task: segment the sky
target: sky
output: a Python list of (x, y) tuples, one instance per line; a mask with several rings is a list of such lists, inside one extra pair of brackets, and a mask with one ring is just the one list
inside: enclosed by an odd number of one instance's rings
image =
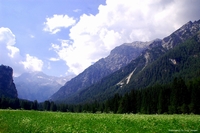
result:
[(107, 57), (112, 49), (124, 43), (130, 43), (136, 41), (150, 41), (159, 38), (161, 39), (169, 35), (186, 23), (190, 21), (200, 20), (200, 0), (117, 0), (119, 1), (113, 0), (0, 0), (0, 64), (11, 66), (14, 71), (14, 76), (18, 76), (25, 72), (41, 71), (52, 76), (67, 76), (75, 74), (77, 75), (101, 58)]

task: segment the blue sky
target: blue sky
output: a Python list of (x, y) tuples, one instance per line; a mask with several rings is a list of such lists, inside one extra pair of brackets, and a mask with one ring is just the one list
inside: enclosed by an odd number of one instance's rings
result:
[(97, 61), (101, 58), (106, 57), (113, 48), (124, 43), (136, 41), (149, 41), (158, 38), (162, 38), (168, 35), (189, 21), (200, 20), (200, 0), (143, 0), (145, 1), (137, 0), (132, 1), (128, 0), (122, 0), (118, 1), (112, 0), (0, 0), (0, 63), (2, 64), (11, 66), (14, 70), (14, 75), (17, 76), (24, 72), (31, 71), (42, 71), (48, 75), (59, 76), (67, 76), (73, 74), (78, 74), (93, 63)]

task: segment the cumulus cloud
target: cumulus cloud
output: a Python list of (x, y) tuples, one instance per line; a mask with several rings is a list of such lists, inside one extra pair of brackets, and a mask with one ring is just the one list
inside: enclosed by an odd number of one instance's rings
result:
[[(52, 44), (52, 48), (62, 60), (66, 61), (66, 65), (71, 69), (69, 70), (77, 74), (81, 72), (86, 68), (92, 63), (103, 57), (107, 56), (112, 49), (117, 46), (121, 44), (126, 42), (141, 41), (149, 41), (158, 38), (162, 38), (168, 35), (190, 20), (194, 21), (200, 19), (200, 15), (198, 13), (200, 10), (199, 6), (200, 2), (199, 0), (167, 0), (143, 0), (145, 1), (137, 0), (132, 1), (130, 0), (116, 1), (110, 0), (106, 0), (106, 5), (99, 5), (99, 12), (95, 15), (90, 14), (90, 15), (83, 14), (80, 18), (78, 22), (70, 29), (70, 38), (71, 42), (66, 40), (61, 40), (59, 44)], [(49, 30), (51, 31), (57, 30), (55, 28), (50, 28), (55, 30)]]
[(0, 30), (0, 63), (6, 65), (11, 66), (14, 70), (14, 75), (17, 76), (21, 74), (22, 72), (29, 71), (41, 71), (43, 66), (43, 62), (35, 57), (28, 54), (24, 57), (21, 56), (19, 48), (15, 47), (15, 36), (9, 28), (1, 27)]
[(25, 69), (29, 71), (41, 71), (42, 69), (43, 63), (44, 62), (36, 57), (31, 56), (28, 54), (26, 54), (26, 60), (24, 61), (19, 62), (23, 64)]
[(61, 30), (61, 28), (67, 28), (75, 24), (76, 22), (77, 21), (73, 18), (66, 15), (52, 15), (54, 16), (50, 18), (46, 18), (46, 22), (44, 24), (45, 26), (43, 30), (49, 32), (53, 34), (55, 34)]
[[(88, 55), (86, 54), (80, 54), (83, 52), (88, 52), (90, 48), (89, 46), (88, 49), (79, 47), (77, 48), (75, 48), (72, 44), (71, 46), (71, 42), (67, 40), (59, 40), (61, 44), (60, 45), (56, 44), (52, 44), (52, 48), (58, 55), (60, 59), (65, 61), (68, 66), (70, 66), (69, 72), (73, 72), (73, 73), (77, 74), (81, 71), (77, 71), (80, 69), (83, 69), (89, 65), (90, 65), (90, 61), (89, 57), (85, 57)], [(79, 60), (78, 64), (77, 61), (77, 60)], [(78, 68), (79, 69), (74, 69), (74, 68)], [(87, 60), (84, 59), (87, 58)], [(80, 65), (81, 64), (83, 65)]]
[[(11, 31), (10, 29), (3, 27), (1, 27), (0, 30), (0, 42), (3, 43), (5, 43), (5, 45), (10, 46), (14, 45), (15, 43), (15, 36)], [(2, 45), (4, 44), (0, 44)]]

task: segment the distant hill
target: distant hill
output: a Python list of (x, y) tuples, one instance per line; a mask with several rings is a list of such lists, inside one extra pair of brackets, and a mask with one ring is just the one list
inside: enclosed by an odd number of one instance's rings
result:
[(3, 65), (1, 65), (0, 68), (0, 97), (3, 96), (5, 97), (16, 98), (18, 97), (18, 95), (15, 85), (13, 81), (13, 69), (11, 67)]
[(80, 74), (74, 78), (69, 81), (62, 87), (53, 95), (51, 96), (51, 100), (57, 101), (58, 100), (62, 100), (75, 94), (80, 91), (82, 91), (93, 84), (98, 82), (99, 81), (103, 78), (116, 71), (130, 63), (131, 61), (139, 56), (144, 49), (146, 49), (150, 42), (134, 42), (132, 43), (126, 43), (119, 46), (112, 50), (109, 56), (101, 59), (89, 67)]
[(31, 72), (29, 73), (24, 73), (18, 77), (14, 77), (14, 81), (17, 89), (18, 91), (19, 98), (24, 99), (30, 100), (32, 101), (36, 100), (39, 102), (45, 101), (45, 100), (49, 99), (49, 97), (57, 91), (60, 87), (64, 85), (64, 83), (68, 81), (73, 76), (65, 77), (59, 77), (49, 76), (41, 72)]
[(131, 89), (135, 89), (145, 87), (152, 85), (156, 83), (165, 83), (169, 82), (176, 76), (182, 76), (185, 78), (191, 78), (198, 75), (199, 71), (199, 57), (200, 47), (199, 43), (200, 37), (199, 33), (200, 25), (200, 20), (193, 22), (189, 22), (184, 25), (180, 28), (167, 37), (161, 40), (158, 39), (150, 43), (150, 45), (143, 51), (142, 51), (141, 55), (134, 59), (126, 66), (100, 80), (100, 81), (92, 85), (81, 91), (79, 91), (73, 95), (66, 97), (63, 96), (61, 99), (55, 99), (58, 100), (62, 100), (68, 103), (79, 103), (90, 102), (95, 100), (102, 101), (112, 96), (116, 93), (120, 93), (123, 94), (130, 91)]

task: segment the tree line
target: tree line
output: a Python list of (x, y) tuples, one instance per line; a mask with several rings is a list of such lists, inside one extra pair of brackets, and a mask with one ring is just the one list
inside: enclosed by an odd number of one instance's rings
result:
[(20, 109), (31, 110), (50, 111), (73, 112), (90, 112), (92, 113), (101, 112), (124, 113), (131, 113), (154, 114), (182, 114), (182, 113), (186, 114), (192, 113), (196, 114), (200, 114), (200, 78), (193, 79), (186, 83), (182, 78), (174, 78), (173, 83), (163, 85), (157, 84), (153, 86), (145, 88), (139, 89), (132, 89), (132, 91), (123, 95), (117, 93), (111, 98), (101, 103), (97, 101), (90, 103), (81, 104), (75, 105), (76, 104), (71, 105), (63, 103), (55, 103), (52, 101), (45, 101), (39, 104), (36, 100), (34, 101), (23, 100), (17, 98), (13, 99), (2, 96), (0, 99), (0, 109)]

